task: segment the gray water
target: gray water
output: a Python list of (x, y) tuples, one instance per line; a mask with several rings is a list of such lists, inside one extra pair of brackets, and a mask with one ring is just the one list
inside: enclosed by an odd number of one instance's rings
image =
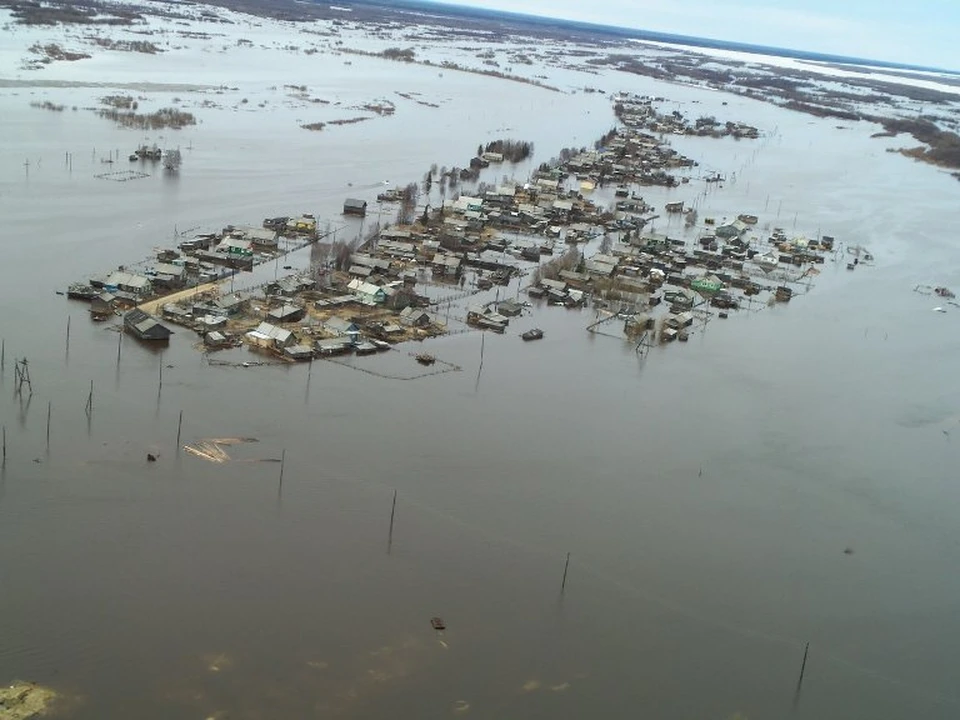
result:
[[(956, 180), (884, 150), (897, 143), (737, 98), (720, 108), (721, 95), (617, 76), (590, 80), (612, 91), (654, 92), (763, 127), (768, 138), (757, 143), (676, 139), (679, 150), (738, 177), (701, 199), (700, 217), (752, 212), (770, 224), (870, 247), (877, 265), (847, 272), (843, 262), (826, 264), (812, 291), (784, 305), (713, 321), (689, 341), (639, 357), (628, 343), (584, 332), (594, 312), (536, 307), (501, 336), (466, 333), (428, 341), (426, 349), (463, 370), (409, 381), (383, 379), (334, 363), (245, 369), (209, 366), (180, 329), (162, 355), (125, 337), (118, 366), (116, 334), (88, 321), (84, 307), (53, 294), (71, 280), (143, 257), (179, 229), (259, 222), (263, 216), (309, 211), (335, 222), (343, 198), (419, 178), (430, 164), (462, 165), (480, 140), (504, 135), (536, 140), (539, 162), (569, 144), (587, 144), (612, 124), (607, 97), (555, 94), (490, 79), (447, 73), (443, 108), (404, 107), (395, 117), (313, 134), (295, 129), (282, 114), (212, 112), (179, 137), (186, 156), (180, 176), (114, 183), (93, 178), (110, 147), (126, 153), (142, 138), (83, 112), (58, 114), (28, 108), (25, 93), (4, 92), (2, 164), (2, 332), (6, 350), (0, 416), (7, 429), (8, 458), (0, 481), (0, 679), (26, 678), (52, 685), (68, 698), (67, 717), (476, 717), (845, 718), (955, 718), (960, 708), (951, 663), (960, 645), (954, 609), (958, 595), (955, 467), (960, 431), (955, 364), (958, 310), (930, 312), (940, 301), (911, 291), (917, 283), (960, 284), (952, 229), (957, 225)], [(260, 442), (228, 448), (236, 460), (217, 466), (177, 450), (175, 432), (183, 411), (183, 442), (222, 436), (256, 437)], [(404, 88), (430, 87), (436, 72), (357, 58), (403, 79)], [(353, 364), (408, 375), (417, 347)], [(13, 357), (28, 356), (35, 390), (29, 401), (13, 394)], [(694, 199), (705, 187), (695, 181), (676, 190), (644, 190), (648, 200)], [(523, 344), (516, 334), (537, 325), (546, 339)], [(794, 696), (806, 642), (811, 643), (802, 692)], [(399, 495), (392, 547), (387, 536), (393, 491)], [(91, 379), (95, 386), (92, 418), (83, 412)], [(448, 622), (442, 637), (429, 627), (434, 614)], [(47, 402), (53, 403), (50, 447), (45, 438)], [(566, 553), (572, 553), (565, 593), (560, 587)]]

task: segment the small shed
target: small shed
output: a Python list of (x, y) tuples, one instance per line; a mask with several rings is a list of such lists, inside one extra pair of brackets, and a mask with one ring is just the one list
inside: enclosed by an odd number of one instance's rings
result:
[(347, 338), (334, 338), (332, 339), (325, 339), (316, 341), (315, 346), (318, 354), (322, 356), (331, 356), (349, 353), (352, 349), (352, 342)]
[(431, 322), (431, 316), (425, 311), (421, 309), (410, 306), (399, 313), (399, 320), (401, 324), (411, 327), (416, 327), (421, 328), (429, 326)]
[(728, 240), (735, 238), (739, 238), (748, 228), (747, 224), (740, 220), (735, 220), (735, 221), (718, 226), (715, 231), (717, 237)]
[(492, 310), (492, 308), (479, 306), (475, 306), (468, 309), (467, 320), (468, 324), (483, 328), (491, 329), (502, 333), (509, 322), (508, 318)]
[(242, 308), (246, 300), (237, 294), (223, 296), (217, 300), (216, 305), (219, 314), (225, 315), (229, 317), (237, 314)]
[(271, 322), (286, 323), (299, 322), (305, 315), (305, 309), (296, 305), (288, 304), (283, 304), (282, 306), (273, 309), (268, 312), (267, 317)]
[(498, 304), (497, 309), (500, 314), (507, 317), (515, 317), (520, 315), (522, 311), (522, 305), (512, 300), (505, 300)]
[(296, 339), (291, 331), (278, 327), (266, 322), (261, 322), (256, 329), (251, 331), (246, 334), (248, 340), (253, 346), (268, 348), (283, 348), (295, 344)]
[(349, 268), (348, 273), (354, 277), (367, 278), (374, 273), (374, 268), (358, 264), (354, 264)]
[(349, 198), (344, 201), (343, 208), (343, 214), (350, 215), (365, 216), (367, 208), (367, 202), (363, 200), (354, 198)]
[(360, 332), (358, 325), (350, 320), (338, 317), (332, 317), (323, 322), (323, 326), (325, 330), (339, 337), (346, 337), (351, 339), (355, 339), (359, 336)]
[(135, 307), (124, 315), (124, 325), (126, 330), (141, 340), (151, 342), (164, 342), (168, 341), (172, 331), (164, 325), (156, 318)]
[(253, 247), (263, 249), (274, 249), (278, 247), (278, 240), (277, 233), (275, 228), (256, 227), (245, 227), (234, 230), (230, 235), (234, 238), (249, 241)]
[(231, 340), (225, 333), (215, 330), (204, 335), (204, 345), (210, 349), (219, 349), (229, 347), (231, 344)]
[(105, 291), (91, 299), (90, 308), (90, 314), (97, 316), (113, 315), (116, 297), (110, 293)]
[(304, 361), (312, 359), (313, 355), (313, 350), (309, 345), (297, 344), (284, 348), (284, 355), (289, 358), (298, 361)]
[(227, 324), (227, 317), (220, 315), (211, 315), (204, 315), (200, 320), (201, 327), (207, 330), (217, 330), (225, 328)]
[(163, 305), (162, 312), (164, 318), (176, 322), (185, 323), (194, 317), (190, 309), (171, 303)]

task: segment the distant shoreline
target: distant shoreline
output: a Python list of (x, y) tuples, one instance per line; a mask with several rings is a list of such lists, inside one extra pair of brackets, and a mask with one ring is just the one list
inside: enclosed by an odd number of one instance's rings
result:
[[(428, 11), (433, 15), (446, 14), (450, 16), (505, 21), (525, 26), (536, 26), (566, 30), (621, 39), (632, 39), (695, 47), (743, 52), (751, 54), (770, 55), (824, 63), (835, 63), (845, 65), (856, 65), (877, 68), (941, 73), (960, 76), (960, 71), (914, 64), (879, 60), (777, 47), (652, 31), (636, 28), (621, 27), (502, 11), (490, 10), (436, 2), (429, 0), (395, 0), (392, 5)], [(351, 0), (350, 4), (366, 6), (378, 6), (382, 4), (377, 0)]]

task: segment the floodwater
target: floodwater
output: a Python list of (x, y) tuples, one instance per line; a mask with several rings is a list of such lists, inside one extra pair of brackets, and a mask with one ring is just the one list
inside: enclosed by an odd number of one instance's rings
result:
[[(557, 94), (487, 78), (445, 74), (442, 108), (402, 107), (395, 116), (314, 134), (297, 129), (290, 113), (212, 111), (179, 138), (187, 149), (181, 175), (118, 183), (94, 178), (111, 147), (125, 154), (142, 138), (83, 112), (50, 113), (28, 107), (28, 91), (4, 89), (0, 168), (3, 254), (0, 277), (5, 363), (0, 394), (8, 453), (0, 480), (0, 680), (23, 678), (51, 684), (71, 699), (68, 718), (526, 717), (796, 718), (955, 718), (960, 710), (952, 662), (960, 647), (956, 464), (960, 453), (960, 394), (955, 376), (960, 309), (912, 291), (919, 282), (958, 286), (956, 180), (884, 150), (897, 142), (743, 100), (621, 76), (590, 76), (595, 87), (663, 94), (689, 111), (751, 121), (768, 134), (757, 143), (677, 139), (677, 148), (730, 178), (705, 196), (703, 182), (643, 193), (659, 205), (668, 197), (698, 202), (701, 217), (756, 213), (765, 224), (867, 246), (877, 259), (874, 268), (826, 264), (811, 291), (784, 305), (710, 322), (687, 342), (638, 357), (632, 345), (584, 331), (594, 312), (536, 307), (501, 336), (464, 333), (428, 342), (427, 349), (463, 370), (412, 380), (388, 380), (338, 364), (234, 368), (207, 365), (183, 329), (161, 354), (124, 337), (117, 362), (117, 335), (53, 292), (79, 277), (141, 258), (185, 228), (260, 222), (261, 217), (309, 210), (336, 223), (343, 198), (419, 178), (430, 164), (462, 165), (478, 141), (504, 134), (537, 142), (539, 160), (600, 135), (613, 120), (604, 96)], [(233, 460), (213, 465), (176, 448), (179, 413), (184, 444), (212, 437), (252, 437), (259, 442), (226, 447)], [(356, 58), (352, 69), (370, 63), (405, 89), (434, 88), (436, 71)], [(411, 375), (415, 346), (355, 365)], [(15, 395), (13, 362), (27, 356), (34, 394)], [(48, 97), (88, 105), (99, 92), (69, 87)], [(547, 336), (524, 344), (516, 334), (536, 324)], [(796, 683), (807, 642), (810, 648), (801, 692)], [(442, 635), (429, 627), (434, 614), (448, 623)], [(398, 494), (391, 545), (388, 536), (393, 494)], [(83, 410), (93, 380), (93, 413)]]

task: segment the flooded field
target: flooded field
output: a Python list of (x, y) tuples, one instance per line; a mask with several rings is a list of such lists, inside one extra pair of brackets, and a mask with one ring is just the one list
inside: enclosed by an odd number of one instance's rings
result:
[[(960, 709), (951, 663), (960, 646), (954, 601), (960, 591), (954, 469), (960, 456), (960, 394), (955, 378), (960, 308), (913, 290), (918, 284), (958, 286), (956, 179), (886, 150), (902, 141), (870, 138), (871, 126), (812, 118), (739, 97), (615, 73), (536, 67), (561, 93), (494, 78), (358, 56), (250, 55), (240, 50), (196, 64), (196, 56), (93, 58), (102, 67), (23, 76), (0, 87), (5, 142), (0, 144), (2, 419), (7, 451), (0, 480), (0, 681), (33, 680), (61, 693), (61, 717), (215, 718), (418, 717), (954, 718)], [(842, 263), (826, 263), (812, 291), (784, 304), (710, 323), (684, 344), (638, 356), (632, 343), (586, 332), (595, 312), (534, 305), (501, 335), (465, 331), (369, 358), (262, 367), (246, 348), (219, 353), (222, 365), (208, 363), (184, 329), (160, 352), (123, 337), (88, 319), (87, 307), (54, 294), (78, 277), (136, 261), (180, 232), (309, 211), (353, 238), (376, 221), (341, 218), (342, 201), (420, 179), (431, 164), (464, 166), (480, 142), (506, 136), (535, 142), (535, 157), (514, 170), (519, 179), (567, 146), (590, 145), (614, 123), (609, 95), (622, 91), (664, 96), (685, 113), (748, 122), (762, 130), (759, 141), (675, 137), (673, 147), (729, 180), (710, 191), (698, 175), (679, 188), (638, 188), (648, 203), (696, 202), (701, 217), (755, 213), (761, 227), (827, 235), (871, 249), (875, 264), (849, 272)], [(223, 107), (204, 109), (189, 95), (198, 124), (175, 133), (126, 130), (83, 109), (127, 82), (193, 85), (135, 89), (154, 109), (208, 87), (237, 87)], [(309, 133), (298, 123), (330, 119), (282, 103), (287, 81), (349, 106), (389, 96), (398, 106), (394, 115)], [(182, 169), (127, 182), (98, 180), (110, 152), (127, 153), (159, 138), (183, 151)], [(410, 355), (423, 349), (457, 370), (425, 376)], [(26, 356), (34, 392), (16, 392), (14, 360)], [(683, 236), (682, 220), (662, 216), (655, 229)], [(81, 109), (52, 112), (28, 104), (45, 99)], [(307, 248), (286, 261), (305, 269), (312, 259)], [(394, 92), (419, 93), (437, 109), (400, 98)], [(500, 294), (513, 297), (529, 280), (516, 277)], [(536, 344), (517, 337), (534, 326), (546, 333)], [(268, 264), (244, 281), (253, 284), (277, 272)], [(796, 686), (807, 642), (810, 647), (801, 691)], [(493, 183), (509, 170), (497, 167), (480, 178)], [(88, 87), (100, 72), (111, 87)], [(589, 83), (606, 93), (570, 92)], [(218, 461), (182, 449), (199, 447)]]

